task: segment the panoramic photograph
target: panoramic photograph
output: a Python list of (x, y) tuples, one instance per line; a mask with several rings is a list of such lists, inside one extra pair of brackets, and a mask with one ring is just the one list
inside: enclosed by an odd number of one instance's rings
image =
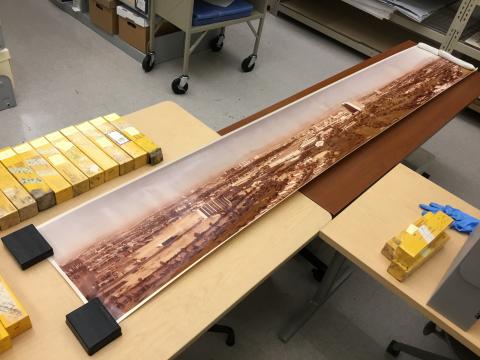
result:
[(121, 321), (194, 265), (311, 180), (421, 106), (471, 73), (460, 66), (414, 46), (274, 112), (202, 148), (143, 177), (50, 221), (39, 228), (56, 253), (53, 260), (62, 275), (84, 300), (98, 297), (117, 320)]

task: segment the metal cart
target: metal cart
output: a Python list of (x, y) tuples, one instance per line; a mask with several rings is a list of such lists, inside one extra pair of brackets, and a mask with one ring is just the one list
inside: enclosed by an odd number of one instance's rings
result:
[[(253, 70), (257, 59), (259, 46), (262, 32), (267, 10), (267, 0), (249, 0), (254, 7), (252, 14), (247, 17), (199, 26), (193, 26), (192, 23), (194, 0), (159, 0), (161, 1), (150, 0), (148, 4), (148, 10), (150, 26), (150, 39), (147, 48), (147, 53), (141, 65), (146, 73), (154, 69), (155, 61), (155, 52), (154, 45), (155, 34), (158, 28), (157, 15), (163, 20), (171, 23), (177, 27), (185, 33), (184, 53), (183, 64), (183, 74), (172, 81), (171, 87), (175, 94), (185, 94), (188, 90), (190, 56), (195, 49), (205, 37), (210, 30), (216, 30), (220, 29), (220, 33), (217, 37), (213, 39), (210, 45), (212, 50), (217, 52), (222, 49), (225, 37), (225, 27), (240, 23), (247, 23), (255, 38), (255, 42), (252, 54), (243, 60), (241, 67), (244, 72), (249, 72)], [(192, 37), (195, 34), (201, 34), (192, 45), (191, 43)], [(257, 28), (251, 22), (255, 20), (259, 20)]]

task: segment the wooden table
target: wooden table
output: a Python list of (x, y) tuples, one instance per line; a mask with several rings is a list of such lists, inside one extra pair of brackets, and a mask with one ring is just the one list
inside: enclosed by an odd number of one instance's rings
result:
[[(339, 162), (301, 189), (301, 192), (335, 216), (356, 198), (443, 127), (458, 113), (480, 96), (480, 74), (476, 72), (457, 85), (449, 89), (369, 142), (365, 145)], [(296, 100), (346, 77), (389, 56), (415, 45), (415, 42), (408, 41), (333, 76), (228, 127), (219, 131), (222, 136), (232, 131)]]
[(446, 231), (451, 239), (439, 253), (402, 284), (387, 273), (388, 261), (380, 252), (386, 241), (406, 227), (421, 215), (418, 203), (436, 202), (451, 205), (479, 218), (480, 211), (459, 198), (402, 165), (398, 165), (321, 230), (320, 237), (337, 251), (423, 314), (478, 355), (480, 355), (480, 322), (476, 323), (468, 332), (464, 331), (426, 304), (468, 236), (450, 229)]
[[(168, 359), (178, 353), (192, 342), (282, 264), (304, 246), (332, 218), (326, 211), (301, 194), (296, 193), (218, 250), (158, 295), (138, 311), (121, 323), (123, 336), (96, 354), (96, 359)], [(65, 315), (82, 304), (80, 300), (48, 261), (44, 261), (23, 273), (4, 247), (0, 245), (0, 271), (29, 312), (33, 325), (33, 329), (13, 340), (13, 348), (2, 355), (2, 359), (14, 360), (41, 359), (85, 359), (89, 358), (65, 323)], [(164, 102), (126, 116), (127, 120), (147, 134), (163, 148), (166, 164), (216, 139), (220, 136), (172, 102)], [(40, 224), (113, 188), (156, 169), (147, 167), (124, 176), (43, 213), (33, 219), (33, 224)]]

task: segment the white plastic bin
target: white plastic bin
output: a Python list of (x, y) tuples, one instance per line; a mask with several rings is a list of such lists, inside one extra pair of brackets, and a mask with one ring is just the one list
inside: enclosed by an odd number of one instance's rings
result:
[(146, 53), (147, 49), (147, 45), (149, 40), (149, 25), (148, 20), (138, 15), (132, 11), (123, 6), (117, 6), (117, 13), (119, 17), (119, 37), (132, 46), (144, 53)]
[(13, 75), (11, 67), (10, 59), (10, 54), (8, 49), (4, 48), (4, 49), (0, 50), (0, 75), (4, 75), (8, 76), (11, 80), (12, 82), (12, 86), (15, 86), (14, 83)]

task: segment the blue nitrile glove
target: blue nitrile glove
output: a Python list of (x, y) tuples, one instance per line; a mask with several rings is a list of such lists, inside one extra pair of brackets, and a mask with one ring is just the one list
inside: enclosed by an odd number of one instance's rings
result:
[(448, 205), (443, 206), (437, 203), (431, 202), (429, 205), (425, 204), (419, 204), (420, 208), (424, 210), (421, 215), (423, 215), (427, 212), (435, 213), (441, 211), (452, 218), (454, 221), (451, 227), (460, 232), (470, 233), (480, 224), (480, 220), (474, 217)]

